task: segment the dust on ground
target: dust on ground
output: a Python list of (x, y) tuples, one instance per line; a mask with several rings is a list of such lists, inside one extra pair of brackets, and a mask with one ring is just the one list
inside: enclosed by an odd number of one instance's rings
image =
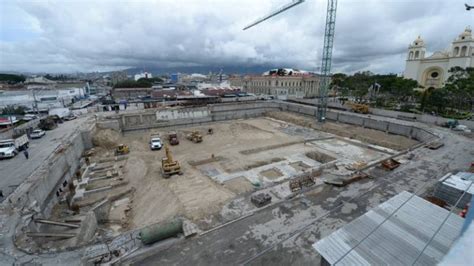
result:
[(389, 134), (380, 131), (342, 123), (325, 122), (323, 125), (316, 123), (314, 118), (312, 118), (288, 112), (267, 112), (266, 116), (291, 123), (301, 126), (323, 131), (338, 135), (339, 136), (355, 139), (372, 144), (381, 146), (397, 150), (404, 150), (418, 143), (416, 140), (410, 139), (402, 136)]
[[(281, 160), (270, 153), (267, 157), (258, 154), (246, 156), (241, 154), (240, 151), (256, 147), (279, 144), (293, 140), (301, 140), (301, 137), (293, 137), (274, 129), (280, 125), (268, 119), (261, 118), (217, 123), (206, 127), (196, 127), (181, 129), (169, 129), (177, 132), (180, 144), (176, 146), (169, 146), (175, 160), (179, 160), (184, 175), (173, 175), (168, 179), (164, 179), (161, 174), (161, 159), (165, 156), (164, 149), (157, 151), (151, 151), (148, 145), (151, 134), (160, 134), (162, 141), (167, 144), (166, 134), (169, 130), (152, 130), (144, 132), (135, 132), (126, 134), (119, 139), (120, 142), (129, 145), (130, 151), (129, 158), (123, 172), (124, 179), (129, 181), (131, 186), (136, 188), (131, 205), (131, 227), (138, 227), (166, 220), (176, 216), (183, 216), (196, 222), (207, 219), (211, 215), (220, 211), (223, 205), (233, 199), (239, 194), (246, 193), (254, 190), (252, 184), (243, 178), (220, 184), (212, 180), (209, 175), (248, 169), (258, 162), (271, 162)], [(203, 143), (194, 143), (186, 139), (184, 135), (194, 130), (199, 130), (203, 135)], [(213, 135), (206, 134), (208, 127), (213, 128)]]
[[(335, 145), (331, 139), (308, 145), (304, 141), (314, 138), (326, 138), (333, 135), (309, 129), (305, 131), (301, 127), (290, 124), (293, 122), (298, 125), (315, 127), (304, 117), (283, 113), (272, 113), (271, 117), (280, 119), (261, 118), (220, 122), (205, 126), (181, 128), (156, 129), (145, 131), (127, 133), (124, 135), (108, 130), (98, 132), (95, 137), (97, 141), (101, 141), (99, 149), (110, 152), (117, 143), (123, 143), (130, 147), (128, 158), (123, 168), (122, 178), (129, 183), (123, 189), (134, 187), (134, 193), (130, 197), (130, 209), (127, 222), (131, 229), (165, 221), (178, 216), (187, 218), (198, 224), (207, 224), (214, 223), (223, 207), (243, 194), (250, 193), (256, 189), (247, 179), (238, 177), (221, 184), (210, 178), (225, 173), (233, 173), (284, 160), (284, 157), (294, 154), (311, 152), (318, 146)], [(181, 164), (183, 175), (174, 175), (167, 179), (163, 178), (161, 172), (161, 161), (165, 156), (164, 149), (157, 151), (150, 150), (149, 143), (152, 134), (160, 134), (163, 143), (168, 143), (166, 134), (170, 131), (176, 131), (181, 144), (169, 147), (174, 158)], [(371, 136), (375, 139), (379, 136), (388, 143), (400, 143), (407, 145), (415, 142), (404, 138), (398, 140), (397, 136), (388, 135), (382, 132), (375, 133), (370, 130), (349, 126), (346, 130), (357, 136)], [(194, 130), (203, 133), (203, 142), (195, 143), (186, 139), (185, 135)], [(261, 173), (273, 180), (282, 174), (275, 171)], [(333, 125), (327, 122), (324, 129), (341, 130), (345, 125)], [(303, 170), (308, 166), (294, 163), (291, 167)], [(292, 134), (291, 128), (303, 130), (301, 134)], [(206, 134), (209, 128), (213, 129), (213, 135)], [(101, 142), (107, 138), (106, 144)]]
[(108, 149), (113, 148), (119, 144), (120, 135), (121, 134), (116, 131), (111, 129), (103, 129), (105, 130), (100, 130), (94, 134), (93, 138), (92, 139), (94, 146)]

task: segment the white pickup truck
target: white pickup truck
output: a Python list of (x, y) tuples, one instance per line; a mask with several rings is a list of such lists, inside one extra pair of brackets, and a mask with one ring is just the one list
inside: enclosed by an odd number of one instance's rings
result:
[(20, 151), (26, 148), (28, 148), (29, 143), (29, 139), (27, 135), (25, 134), (24, 134), (16, 138), (4, 140), (0, 140), (0, 159), (8, 158), (12, 158), (16, 156), (19, 152)]

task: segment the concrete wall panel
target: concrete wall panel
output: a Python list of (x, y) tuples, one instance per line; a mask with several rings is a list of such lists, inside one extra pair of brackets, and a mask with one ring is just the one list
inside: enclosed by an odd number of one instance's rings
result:
[(339, 113), (330, 111), (327, 111), (326, 116), (327, 119), (330, 120), (334, 121), (338, 121), (339, 117), (338, 119)]
[(393, 134), (400, 135), (408, 137), (411, 137), (411, 133), (412, 127), (410, 126), (400, 125), (402, 124), (389, 123), (388, 132)]
[(363, 126), (363, 122), (364, 118), (362, 117), (357, 116), (349, 114), (339, 114), (339, 121), (344, 123), (356, 125), (361, 126)]
[(365, 127), (372, 129), (383, 131), (387, 131), (388, 127), (388, 122), (384, 121), (377, 120), (368, 118), (365, 118), (364, 124), (364, 128)]

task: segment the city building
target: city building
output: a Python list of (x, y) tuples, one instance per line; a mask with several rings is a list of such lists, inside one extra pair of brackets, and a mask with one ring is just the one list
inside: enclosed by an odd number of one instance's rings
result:
[(80, 88), (72, 87), (74, 88), (62, 89), (50, 89), (44, 90), (38, 89), (28, 90), (6, 91), (0, 94), (0, 108), (8, 106), (23, 106), (32, 110), (47, 111), (52, 108), (66, 107), (79, 100), (87, 97), (86, 91), (84, 87), (78, 87)]
[(126, 71), (116, 71), (111, 73), (110, 73), (109, 77), (112, 84), (115, 84), (122, 81), (127, 80), (127, 75)]
[(308, 74), (279, 75), (273, 74), (274, 75), (244, 76), (238, 76), (230, 77), (229, 80), (231, 86), (240, 87), (244, 91), (249, 93), (273, 95), (281, 99), (284, 99), (288, 97), (300, 98), (307, 97), (316, 97), (319, 92), (319, 83), (320, 79), (318, 75), (306, 73)]
[(439, 88), (443, 86), (450, 75), (449, 70), (454, 67), (462, 67), (460, 68), (474, 67), (474, 41), (471, 28), (467, 27), (452, 43), (450, 47), (447, 51), (435, 51), (431, 56), (426, 56), (426, 48), (424, 40), (419, 36), (408, 48), (408, 52), (404, 74), (404, 77), (417, 80), (420, 85), (425, 88)]
[(151, 97), (153, 90), (152, 88), (113, 88), (112, 91), (112, 95), (116, 100), (121, 99), (134, 99), (146, 97)]

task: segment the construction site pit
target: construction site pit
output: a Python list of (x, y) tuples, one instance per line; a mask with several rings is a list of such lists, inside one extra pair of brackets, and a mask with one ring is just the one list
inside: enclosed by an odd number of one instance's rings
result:
[[(356, 126), (328, 122), (321, 126), (316, 124), (311, 118), (283, 112), (275, 112), (263, 117), (219, 122), (196, 126), (173, 128), (159, 128), (121, 133), (108, 129), (98, 130), (93, 138), (94, 148), (89, 153), (89, 166), (93, 166), (81, 197), (75, 197), (73, 208), (87, 211), (98, 206), (106, 199), (109, 203), (105, 217), (98, 217), (100, 226), (112, 235), (177, 218), (185, 219), (203, 231), (251, 213), (257, 209), (250, 201), (252, 194), (267, 193), (272, 197), (272, 204), (293, 196), (289, 184), (291, 180), (306, 174), (312, 175), (315, 185), (322, 185), (325, 178), (331, 176), (349, 176), (358, 168), (389, 157), (416, 144), (416, 140)], [(180, 163), (183, 174), (162, 178), (161, 163), (165, 155), (165, 149), (151, 151), (149, 142), (152, 135), (158, 135), (169, 148), (174, 159)], [(71, 214), (64, 203), (59, 203), (52, 212), (51, 220), (60, 220), (65, 213)], [(199, 131), (203, 136), (203, 141), (197, 144), (185, 138), (191, 131)], [(114, 150), (118, 144), (128, 145), (130, 151), (127, 155), (115, 157)], [(170, 146), (167, 137), (170, 130), (178, 133), (179, 145)], [(210, 127), (213, 134), (208, 134)]]

